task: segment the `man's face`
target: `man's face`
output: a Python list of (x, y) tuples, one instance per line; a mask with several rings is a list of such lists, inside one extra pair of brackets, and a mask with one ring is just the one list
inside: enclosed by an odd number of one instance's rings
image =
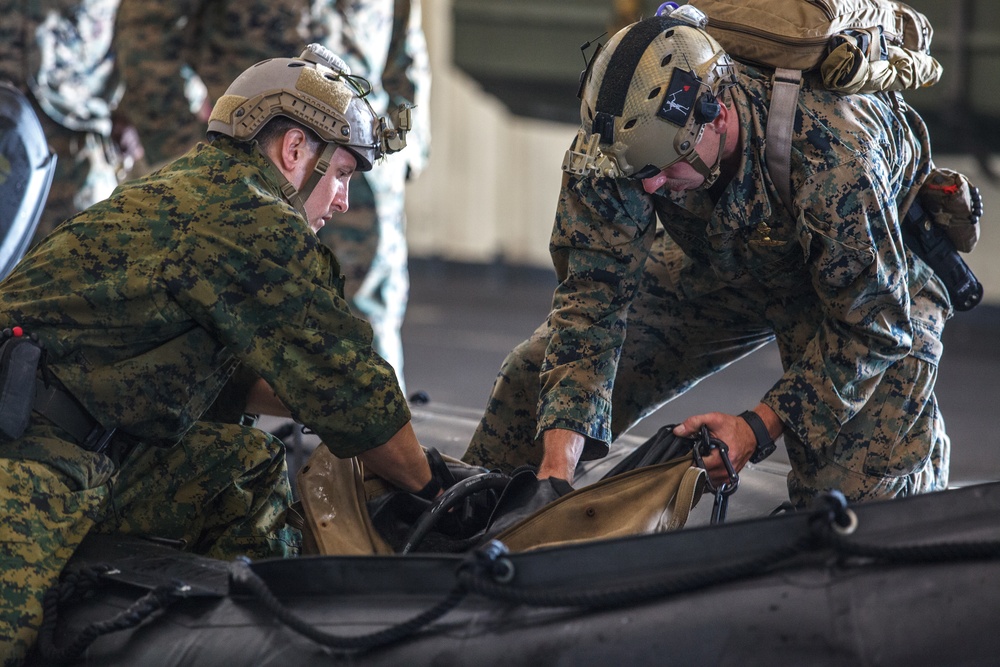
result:
[(653, 176), (642, 180), (643, 188), (647, 193), (652, 194), (664, 186), (670, 191), (679, 192), (697, 189), (704, 183), (705, 177), (692, 167), (689, 163), (682, 161), (672, 165)]
[[(694, 190), (703, 186), (706, 178), (688, 162), (681, 160), (662, 170), (656, 175), (641, 180), (646, 193), (652, 194), (664, 187), (669, 191), (678, 192)], [(726, 129), (730, 111), (726, 106), (715, 121), (705, 125), (703, 133), (695, 146), (695, 151), (706, 165), (714, 165), (719, 158), (720, 138)], [(723, 156), (734, 150), (734, 146), (726, 146)]]
[(351, 152), (343, 148), (338, 147), (334, 153), (327, 171), (318, 183), (304, 204), (307, 219), (310, 227), (316, 233), (322, 228), (335, 212), (340, 213), (346, 212), (349, 206), (348, 195), (348, 183), (356, 168), (356, 159)]

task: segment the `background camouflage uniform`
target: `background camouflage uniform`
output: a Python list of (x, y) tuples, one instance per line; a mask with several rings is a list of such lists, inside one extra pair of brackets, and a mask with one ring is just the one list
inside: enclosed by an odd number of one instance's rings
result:
[(409, 285), (405, 230), (404, 183), (425, 168), (430, 140), (429, 104), (430, 98), (430, 70), (426, 43), (422, 29), (419, 0), (313, 0), (311, 10), (316, 39), (345, 59), (353, 73), (367, 78), (374, 88), (369, 100), (377, 114), (384, 115), (390, 107), (403, 103), (415, 104), (414, 131), (407, 135), (407, 149), (404, 154), (382, 162), (369, 172), (354, 174), (350, 189), (350, 209), (346, 215), (337, 216), (319, 232), (320, 238), (333, 249), (345, 272), (345, 290), (355, 309), (370, 321), (374, 329), (376, 350), (394, 367), (401, 382), (403, 377), (403, 352), (400, 332), (407, 302)]
[(49, 144), (58, 157), (54, 179), (35, 239), (41, 238), (66, 218), (109, 195), (117, 183), (123, 161), (111, 138), (111, 113), (122, 93), (110, 48), (118, 0), (81, 0), (74, 2), (0, 0), (0, 78), (6, 79), (29, 95)]
[(245, 2), (222, 0), (122, 0), (119, 7), (115, 36), (115, 47), (126, 89), (122, 106), (129, 110), (145, 146), (149, 163), (156, 166), (183, 154), (205, 136), (207, 117), (199, 117), (199, 97), (192, 82), (205, 84), (209, 105), (222, 96), (232, 81), (253, 64), (270, 58), (298, 56), (308, 41), (306, 0), (249, 0)]
[[(222, 137), (212, 145), (202, 145), (164, 169), (117, 189), (114, 196), (69, 221), (34, 249), (0, 286), (0, 327), (19, 325), (39, 336), (47, 349), (47, 368), (104, 426), (118, 428), (116, 443), (139, 443), (118, 469), (107, 456), (85, 451), (66, 433), (36, 413), (27, 432), (19, 440), (0, 442), (0, 501), (7, 517), (0, 528), (0, 650), (15, 663), (38, 631), (42, 597), (85, 534), (92, 529), (184, 539), (189, 549), (227, 559), (244, 552), (255, 557), (294, 554), (298, 533), (283, 526), (290, 495), (282, 444), (262, 431), (205, 417), (227, 382), (242, 385), (243, 405), (250, 380), (264, 377), (296, 418), (317, 432), (337, 456), (352, 456), (384, 443), (410, 419), (392, 368), (371, 349), (371, 326), (349, 313), (336, 260), (281, 195), (275, 170), (260, 151)], [(212, 414), (224, 413), (227, 406), (216, 405)]]
[(407, 178), (415, 176), (426, 164), (429, 141), (429, 62), (421, 21), (419, 0), (283, 0), (239, 3), (226, 0), (182, 0), (178, 2), (123, 0), (118, 14), (117, 47), (127, 86), (125, 106), (131, 110), (153, 165), (181, 153), (205, 135), (205, 122), (190, 107), (190, 96), (184, 94), (187, 67), (205, 83), (210, 104), (219, 98), (242, 71), (265, 58), (297, 56), (308, 42), (320, 42), (345, 59), (353, 73), (367, 78), (374, 88), (368, 99), (376, 113), (383, 116), (390, 106), (405, 102), (417, 105), (406, 153), (378, 163), (372, 171), (354, 175), (349, 191), (350, 211), (331, 220), (320, 233), (320, 238), (334, 250), (346, 278), (345, 290), (353, 307), (373, 325), (376, 350), (391, 363), (402, 383), (402, 348), (400, 332), (408, 295), (407, 249), (405, 235), (404, 186)]
[(931, 166), (929, 142), (923, 123), (913, 111), (874, 96), (836, 96), (806, 82), (800, 98), (792, 151), (794, 217), (783, 208), (762, 159), (770, 77), (743, 67), (732, 97), (741, 123), (742, 153), (734, 178), (707, 191), (646, 195), (639, 181), (564, 177), (550, 245), (559, 281), (549, 319), (506, 359), (465, 460), (504, 468), (541, 460), (540, 433), (553, 427), (574, 430), (587, 436), (584, 458), (602, 457), (611, 441), (639, 420), (704, 378), (772, 340), (777, 342), (785, 373), (762, 399), (782, 419), (792, 469), (788, 479), (790, 498), (800, 506), (818, 491), (839, 487), (851, 499), (891, 496), (945, 488), (948, 476), (949, 442), (933, 391), (941, 349), (940, 337), (951, 308), (940, 280), (903, 246), (897, 210), (908, 205)]

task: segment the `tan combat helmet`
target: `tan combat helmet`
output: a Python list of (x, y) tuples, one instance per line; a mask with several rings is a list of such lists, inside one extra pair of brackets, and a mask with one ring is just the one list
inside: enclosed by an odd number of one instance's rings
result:
[(376, 116), (366, 98), (371, 86), (363, 78), (353, 76), (343, 60), (319, 44), (309, 44), (298, 58), (276, 58), (257, 63), (238, 76), (214, 106), (208, 125), (208, 132), (217, 132), (243, 142), (252, 141), (267, 122), (278, 116), (289, 118), (314, 131), (327, 145), (310, 179), (298, 192), (287, 182), (283, 184), (283, 192), (292, 204), (301, 211), (305, 200), (325, 173), (336, 147), (343, 147), (353, 153), (357, 160), (357, 171), (368, 171), (379, 158), (405, 148), (405, 136), (410, 127), (409, 107), (400, 107), (391, 111), (392, 120)]
[(592, 58), (581, 80), (581, 128), (574, 144), (567, 153), (563, 165), (564, 171), (579, 175), (590, 173), (611, 177), (647, 178), (681, 160), (688, 161), (705, 179), (704, 187), (711, 185), (718, 176), (725, 136), (721, 136), (719, 157), (713, 166), (706, 165), (694, 150), (706, 124), (719, 114), (718, 96), (736, 81), (733, 62), (714, 38), (703, 30), (707, 20), (701, 11), (687, 4), (678, 9), (631, 24), (614, 35)]

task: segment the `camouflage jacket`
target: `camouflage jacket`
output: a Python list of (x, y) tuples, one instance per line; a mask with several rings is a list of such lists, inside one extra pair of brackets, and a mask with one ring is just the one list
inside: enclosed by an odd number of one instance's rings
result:
[[(883, 369), (911, 352), (936, 363), (941, 344), (909, 319), (909, 300), (929, 280), (930, 268), (904, 250), (897, 208), (908, 203), (930, 168), (930, 144), (922, 121), (913, 111), (872, 95), (836, 96), (807, 81), (800, 96), (792, 147), (793, 215), (786, 210), (772, 184), (762, 153), (769, 97), (769, 77), (750, 68), (741, 68), (740, 82), (732, 92), (741, 125), (742, 156), (734, 178), (708, 191), (646, 195), (639, 181), (564, 177), (550, 247), (559, 280), (549, 321), (554, 330), (542, 370), (538, 429), (569, 428), (606, 443), (610, 439), (611, 396), (631, 299), (635, 294), (659, 223), (686, 256), (676, 287), (684, 295), (705, 295), (725, 287), (734, 288), (761, 313), (783, 313), (769, 321), (779, 342), (785, 372), (763, 399), (802, 441), (817, 448), (830, 441), (874, 393)], [(938, 335), (944, 322), (935, 322)]]
[(44, 112), (54, 121), (71, 130), (95, 132), (104, 136), (111, 135), (111, 111), (121, 98), (122, 90), (111, 47), (118, 0), (80, 0), (73, 2), (29, 2), (25, 0), (0, 0), (0, 77), (8, 80), (23, 91), (30, 91)]
[(144, 440), (165, 444), (178, 440), (207, 410), (240, 363), (268, 381), (296, 419), (314, 429), (337, 456), (351, 456), (384, 443), (410, 419), (392, 368), (372, 351), (370, 325), (349, 313), (336, 260), (291, 206), (282, 199), (272, 164), (257, 150), (222, 137), (211, 145), (202, 144), (163, 169), (118, 188), (112, 197), (77, 215), (37, 246), (0, 286), (0, 310), (4, 326), (19, 325), (39, 335), (47, 350), (47, 367), (105, 427), (113, 427)]

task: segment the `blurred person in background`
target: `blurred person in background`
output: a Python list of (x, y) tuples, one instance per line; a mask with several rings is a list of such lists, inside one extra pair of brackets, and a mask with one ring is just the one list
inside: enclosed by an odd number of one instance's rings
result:
[(108, 196), (136, 160), (142, 160), (143, 148), (134, 129), (119, 106), (123, 91), (112, 48), (112, 39), (118, 0), (88, 0), (66, 3), (50, 1), (0, 0), (0, 78), (9, 82), (29, 97), (51, 148), (58, 158), (53, 183), (34, 238), (39, 241), (63, 220)]

